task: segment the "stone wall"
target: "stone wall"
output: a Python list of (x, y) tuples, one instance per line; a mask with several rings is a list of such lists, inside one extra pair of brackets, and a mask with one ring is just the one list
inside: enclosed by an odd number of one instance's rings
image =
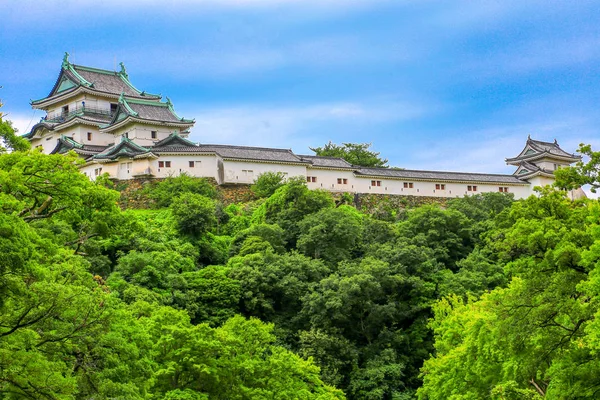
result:
[[(117, 181), (115, 183), (114, 189), (120, 192), (121, 196), (119, 200), (119, 206), (123, 209), (131, 208), (136, 209), (149, 209), (154, 207), (154, 201), (148, 197), (143, 189), (148, 185), (152, 185), (158, 183), (163, 178), (138, 178), (136, 179)], [(217, 189), (221, 201), (226, 205), (234, 203), (247, 202), (254, 199), (253, 195), (250, 189), (250, 185), (239, 184), (218, 186), (215, 179), (210, 178), (203, 178), (212, 183)]]
[[(438, 204), (445, 207), (448, 198), (383, 194), (343, 193), (333, 193), (337, 204), (346, 203), (352, 204), (362, 211), (368, 214), (380, 214), (384, 213), (392, 215), (407, 208), (412, 208), (427, 204)], [(115, 182), (115, 189), (121, 193), (119, 204), (121, 208), (149, 209), (154, 206), (153, 200), (149, 199), (143, 189), (147, 185), (151, 185), (161, 180), (154, 178), (142, 178)], [(207, 178), (217, 188), (221, 201), (226, 205), (251, 201), (254, 197), (250, 189), (250, 185), (243, 184), (218, 185), (213, 179)]]

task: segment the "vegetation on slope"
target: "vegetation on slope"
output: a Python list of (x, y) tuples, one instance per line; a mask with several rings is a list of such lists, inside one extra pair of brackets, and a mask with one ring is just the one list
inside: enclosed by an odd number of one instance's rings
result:
[(598, 376), (598, 278), (600, 205), (595, 201), (568, 202), (561, 192), (546, 190), (539, 197), (515, 202), (503, 192), (450, 200), (446, 209), (426, 205), (382, 220), (346, 205), (336, 205), (328, 192), (310, 191), (300, 179), (282, 180), (272, 176), (256, 187), (261, 200), (224, 207), (210, 183), (189, 177), (171, 178), (147, 189), (158, 207), (152, 210), (120, 210), (116, 205), (118, 193), (108, 188), (103, 178), (94, 183), (78, 172), (75, 155), (49, 155), (15, 147), (13, 152), (0, 154), (0, 397), (10, 399), (126, 398), (131, 399), (475, 399), (598, 398)]

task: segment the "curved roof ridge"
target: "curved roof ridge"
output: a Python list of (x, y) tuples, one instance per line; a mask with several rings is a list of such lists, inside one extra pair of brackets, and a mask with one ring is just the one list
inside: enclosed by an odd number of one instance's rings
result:
[(213, 147), (234, 148), (244, 149), (263, 150), (267, 150), (285, 152), (290, 152), (296, 156), (298, 156), (292, 152), (291, 149), (272, 148), (268, 147), (262, 147), (250, 146), (238, 145), (216, 144), (202, 144), (201, 142), (200, 146)]

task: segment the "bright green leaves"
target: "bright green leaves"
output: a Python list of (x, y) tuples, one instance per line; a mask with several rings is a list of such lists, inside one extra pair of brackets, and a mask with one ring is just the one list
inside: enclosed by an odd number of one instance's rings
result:
[[(497, 230), (487, 235), (487, 253), (492, 254), (504, 264), (509, 283), (505, 289), (497, 288), (477, 300), (473, 298), (467, 303), (457, 297), (451, 297), (435, 305), (435, 318), (431, 323), (436, 339), (436, 356), (426, 361), (423, 368), (424, 384), (419, 393), (421, 399), (484, 398), (490, 395), (496, 399), (515, 398), (571, 398), (592, 399), (597, 397), (596, 389), (599, 384), (600, 365), (597, 361), (594, 350), (596, 317), (598, 309), (594, 282), (598, 257), (594, 244), (598, 229), (598, 208), (598, 202), (571, 203), (558, 193), (547, 192), (540, 198), (531, 198), (515, 205)], [(459, 264), (472, 270), (497, 271), (493, 264), (481, 259), (478, 266), (469, 267), (475, 260), (473, 255)], [(464, 275), (462, 269), (457, 275)]]

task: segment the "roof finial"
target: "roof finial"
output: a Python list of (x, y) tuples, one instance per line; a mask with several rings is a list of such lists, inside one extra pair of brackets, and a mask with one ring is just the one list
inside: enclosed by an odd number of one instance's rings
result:
[(120, 104), (124, 103), (125, 99), (124, 98), (124, 93), (123, 91), (120, 95), (119, 99), (119, 103), (122, 103)]
[(120, 62), (119, 64), (121, 68), (120, 72), (119, 73), (127, 79), (128, 79), (128, 75), (125, 66), (123, 62)]
[(67, 68), (69, 65), (69, 53), (67, 52), (65, 52), (62, 63), (62, 68)]
[(166, 97), (166, 101), (167, 99), (166, 103), (168, 107), (172, 108), (173, 106), (173, 105), (169, 97)]
[(528, 136), (528, 140), (531, 140), (531, 137), (529, 133)]
[(556, 137), (554, 140), (554, 144), (557, 145), (558, 145)]

